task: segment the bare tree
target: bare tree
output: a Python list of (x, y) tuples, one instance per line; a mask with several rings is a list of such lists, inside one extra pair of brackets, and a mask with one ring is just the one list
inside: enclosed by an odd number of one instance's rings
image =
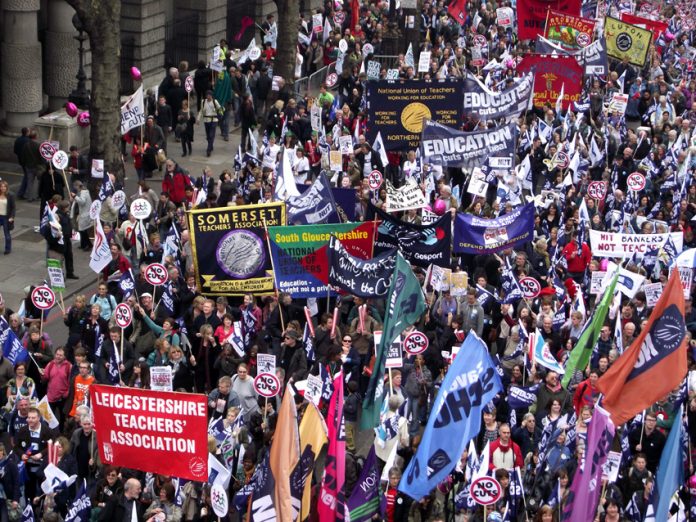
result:
[(299, 23), (299, 0), (274, 0), (278, 11), (278, 28), (277, 53), (274, 68), (274, 74), (282, 77), (286, 80), (286, 84), (293, 84), (295, 77), (295, 66), (297, 47), (297, 41), (300, 24)]
[(104, 159), (106, 169), (121, 179), (124, 173), (124, 166), (120, 150), (120, 102), (119, 93), (120, 71), (120, 30), (121, 4), (120, 0), (66, 0), (75, 10), (89, 39), (90, 44), (92, 77), (91, 82), (91, 101), (90, 112), (91, 120), (89, 157)]

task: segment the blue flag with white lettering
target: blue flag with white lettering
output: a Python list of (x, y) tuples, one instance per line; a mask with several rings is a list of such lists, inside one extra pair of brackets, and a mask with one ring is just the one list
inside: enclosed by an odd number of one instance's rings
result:
[(2, 347), (4, 357), (13, 365), (27, 360), (29, 356), (27, 351), (22, 344), (16, 335), (11, 329), (5, 318), (0, 316), (0, 344)]
[(486, 346), (474, 332), (470, 331), (460, 350), (466, 357), (459, 356), (455, 358), (444, 379), (433, 407), (419, 447), (404, 473), (399, 485), (399, 490), (417, 500), (424, 497), (452, 471), (469, 441), (480, 432), (483, 408), (503, 389), (502, 384)]
[(87, 521), (90, 519), (91, 509), (91, 501), (87, 489), (86, 481), (83, 481), (83, 484), (78, 493), (74, 501), (71, 505), (65, 518), (65, 522), (78, 522)]

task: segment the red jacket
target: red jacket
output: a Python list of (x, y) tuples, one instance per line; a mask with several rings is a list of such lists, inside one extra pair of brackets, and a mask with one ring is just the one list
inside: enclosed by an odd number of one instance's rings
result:
[(185, 188), (192, 185), (191, 184), (189, 177), (179, 170), (176, 170), (173, 175), (166, 173), (162, 183), (162, 190), (169, 193), (170, 200), (178, 206), (185, 200)]
[(599, 393), (597, 389), (592, 387), (589, 379), (586, 379), (577, 386), (573, 399), (574, 408), (578, 417), (579, 417), (583, 406), (587, 405), (592, 406), (594, 405), (594, 399)]
[[(499, 467), (494, 464), (495, 460), (493, 459), (499, 459), (503, 458), (506, 460), (512, 459), (511, 462), (514, 465), (504, 468), (507, 469), (512, 469), (515, 467), (522, 467), (523, 461), (521, 451), (518, 445), (511, 440), (507, 446), (502, 445), (500, 438), (492, 442), (489, 449), (490, 453), (489, 470), (493, 471)], [(508, 453), (512, 451), (512, 456)]]
[(581, 255), (578, 255), (578, 248), (577, 241), (573, 240), (564, 247), (562, 253), (567, 261), (568, 267), (568, 272), (573, 273), (584, 272), (591, 260), (592, 255), (589, 247), (584, 242), (582, 245), (582, 251)]

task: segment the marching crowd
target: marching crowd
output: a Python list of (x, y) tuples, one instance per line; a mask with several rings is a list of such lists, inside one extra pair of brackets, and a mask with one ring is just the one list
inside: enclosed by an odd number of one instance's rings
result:
[[(345, 472), (342, 499), (351, 499), (373, 447), (381, 483), (373, 485), (379, 501), (351, 515), (350, 520), (536, 520), (546, 522), (563, 519), (573, 481), (581, 474), (588, 436), (601, 397), (596, 384), (649, 327), (654, 304), (644, 290), (602, 297), (613, 289), (592, 289), (593, 273), (607, 270), (609, 260), (590, 249), (589, 230), (631, 234), (678, 233), (653, 251), (614, 262), (648, 283), (666, 283), (680, 251), (696, 247), (692, 221), (696, 215), (696, 94), (694, 6), (687, 2), (661, 2), (656, 15), (670, 26), (667, 33), (653, 43), (643, 68), (612, 59), (606, 76), (585, 76), (581, 100), (564, 112), (549, 104), (511, 117), (518, 124), (517, 165), (529, 160), (531, 180), (512, 171), (491, 180), (485, 197), (466, 192), (471, 172), (424, 163), (416, 150), (383, 152), (367, 141), (365, 43), (379, 56), (385, 32), (393, 22), (403, 29), (410, 21), (396, 2), (327, 2), (321, 12), (330, 29), (316, 34), (310, 17), (301, 18), (296, 77), (305, 76), (340, 59), (336, 85), (323, 85), (315, 98), (296, 96), (289, 81), (273, 82), (277, 26), (272, 16), (262, 26), (260, 58), (233, 52), (221, 41), (224, 69), (214, 72), (203, 62), (191, 73), (187, 64), (171, 69), (147, 103), (148, 116), (141, 143), (140, 128), (124, 137), (138, 177), (138, 192), (127, 199), (148, 199), (153, 212), (143, 223), (111, 200), (123, 181), (106, 174), (102, 186), (90, 191), (86, 159), (75, 149), (70, 158), (71, 203), (62, 179), (41, 161), (35, 134), (27, 129), (15, 148), (27, 181), (16, 197), (33, 201), (36, 179), (49, 257), (63, 257), (68, 278), (74, 276), (71, 239), (79, 231), (81, 249), (92, 251), (89, 211), (93, 198), (101, 200), (100, 223), (112, 254), (95, 292), (75, 296), (63, 312), (64, 336), (53, 340), (40, 326), (46, 315), (27, 298), (21, 303), (0, 303), (5, 325), (31, 356), (14, 364), (0, 356), (0, 383), (5, 399), (0, 457), (0, 521), (27, 519), (27, 505), (41, 521), (69, 519), (83, 479), (91, 502), (90, 520), (130, 521), (133, 505), (139, 521), (214, 520), (209, 485), (102, 464), (90, 410), (90, 385), (100, 383), (149, 389), (151, 368), (170, 366), (173, 390), (207, 394), (210, 423), (209, 452), (231, 471), (229, 520), (253, 519), (250, 485), (271, 447), (283, 395), (292, 392), (300, 420), (310, 405), (304, 394), (308, 376), (319, 376), (329, 389), (338, 374), (344, 385)], [(446, 270), (468, 273), (468, 289), (433, 281), (432, 268), (412, 265), (427, 306), (412, 328), (426, 334), (429, 348), (417, 355), (404, 354), (400, 368), (386, 371), (378, 425), (361, 430), (360, 419), (373, 373), (382, 371), (374, 339), (391, 313), (385, 300), (346, 295), (312, 304), (289, 295), (206, 297), (198, 286), (186, 210), (265, 203), (277, 198), (279, 156), (291, 149), (294, 181), (309, 185), (329, 169), (329, 155), (343, 135), (353, 137), (354, 152), (342, 156), (342, 170), (329, 176), (334, 187), (355, 189), (354, 220), (368, 220), (387, 203), (386, 190), (371, 191), (367, 177), (376, 169), (397, 188), (412, 179), (421, 187), (434, 214), (462, 212), (491, 220), (528, 201), (535, 201), (534, 240), (487, 255), (453, 255)], [(620, 455), (617, 473), (604, 476), (594, 521), (644, 520), (657, 501), (653, 491), (670, 431), (684, 429), (684, 456), (678, 460), (684, 478), (669, 509), (679, 521), (696, 515), (696, 487), (691, 444), (696, 436), (696, 369), (694, 365), (696, 318), (689, 293), (684, 310), (689, 371), (682, 384), (617, 429), (611, 448)], [(504, 388), (473, 422), (481, 428), (447, 478), (423, 498), (413, 499), (398, 489), (402, 475), (417, 452), (442, 383), (458, 349), (469, 336), (481, 338), (497, 368)], [(511, 2), (467, 2), (465, 22), (460, 26), (441, 1), (424, 3), (419, 15), (420, 50), (432, 51), (429, 72), (416, 73), (412, 54), (404, 52), (395, 61), (401, 80), (459, 78), (474, 72), (494, 92), (517, 82), (516, 64), (535, 44), (518, 41), (515, 30), (497, 25), (495, 10)], [(226, 142), (232, 125), (241, 125), (242, 142), (234, 163), (220, 173), (206, 167), (200, 176), (185, 171), (175, 160), (174, 139), (189, 156), (193, 139), (207, 139), (207, 156), (213, 154), (218, 129)], [(274, 354), (281, 393), (271, 401), (259, 396), (253, 385), (259, 354)], [(56, 466), (77, 482), (52, 494), (40, 494), (50, 446), (57, 449)], [(503, 490), (499, 500), (485, 508), (473, 502), (469, 489), (473, 477), (494, 476)], [(10, 253), (16, 202), (6, 183), (0, 181), (0, 219), (5, 235), (5, 254)], [(472, 67), (472, 39), (477, 32), (488, 40), (490, 68)], [(309, 519), (319, 520), (316, 507), (322, 482), (323, 458), (308, 477), (312, 493)], [(143, 273), (150, 263), (163, 263), (168, 271), (169, 288), (149, 284)], [(526, 276), (539, 282), (539, 295), (526, 299), (510, 289)], [(123, 330), (115, 324), (114, 311), (122, 301), (133, 309), (133, 323)], [(540, 337), (554, 364), (529, 360), (529, 345)], [(607, 105), (615, 92), (629, 94), (625, 116), (607, 112)], [(571, 147), (581, 155), (573, 173), (556, 158)], [(606, 3), (608, 14), (625, 9), (638, 13), (646, 2), (624, 3)], [(188, 106), (182, 84), (193, 75), (198, 107)], [(592, 354), (583, 366), (567, 364), (577, 345)], [(37, 405), (45, 397), (59, 426), (51, 429)], [(644, 188), (633, 191), (626, 181), (636, 171), (645, 176)], [(397, 216), (419, 226), (425, 215), (412, 209)], [(491, 127), (498, 123), (466, 119), (463, 130)], [(312, 105), (323, 107), (319, 129), (311, 124)], [(317, 406), (326, 417), (332, 395), (330, 388)], [(588, 195), (590, 183), (604, 181), (604, 195)], [(306, 326), (305, 305), (312, 305), (313, 334)], [(159, 167), (164, 173), (160, 189), (150, 178)], [(587, 346), (587, 329), (597, 327), (592, 346)], [(241, 351), (230, 339), (242, 337)], [(602, 152), (594, 158), (591, 142)]]

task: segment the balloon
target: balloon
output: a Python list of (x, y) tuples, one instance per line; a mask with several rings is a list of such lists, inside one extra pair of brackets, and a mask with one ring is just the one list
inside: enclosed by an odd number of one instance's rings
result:
[(665, 40), (669, 42), (673, 40), (675, 38), (674, 34), (668, 31), (667, 30), (664, 34), (664, 36)]
[(71, 102), (67, 102), (65, 106), (66, 111), (69, 116), (74, 118), (78, 113), (78, 108), (75, 104)]
[(693, 475), (689, 478), (688, 485), (690, 493), (692, 496), (696, 496), (696, 475)]
[(600, 260), (600, 270), (602, 271), (606, 271), (608, 267), (608, 260), (605, 258)]
[(512, 69), (516, 67), (516, 65), (515, 60), (511, 58), (511, 59), (506, 60), (505, 65), (508, 69)]
[(140, 71), (137, 67), (133, 66), (130, 71), (132, 79), (135, 81), (140, 81), (142, 80), (142, 76)]
[(444, 214), (446, 210), (446, 205), (444, 201), (439, 199), (435, 201), (434, 206), (434, 210), (435, 214), (440, 215), (440, 216)]
[(80, 113), (77, 119), (77, 122), (79, 126), (83, 127), (87, 127), (90, 125), (91, 121), (90, 113), (87, 111)]

